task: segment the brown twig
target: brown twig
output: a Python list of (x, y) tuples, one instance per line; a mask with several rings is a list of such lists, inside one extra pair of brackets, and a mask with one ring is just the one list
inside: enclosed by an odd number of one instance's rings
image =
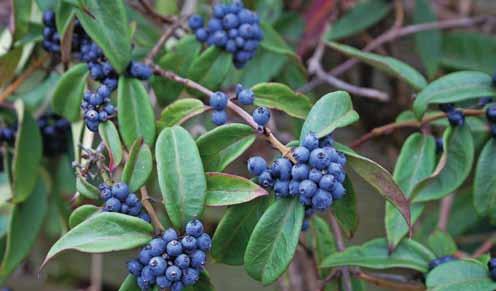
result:
[(181, 26), (180, 21), (179, 19), (173, 23), (162, 35), (155, 45), (144, 60), (145, 64), (151, 64), (154, 60), (154, 59), (158, 54), (164, 45), (166, 41), (172, 37), (177, 29)]
[(150, 197), (147, 190), (145, 186), (143, 188), (142, 186), (140, 190), (141, 194), (141, 201), (148, 214), (149, 214), (153, 225), (155, 229), (161, 231), (159, 232), (163, 232), (165, 229), (163, 225), (162, 225), (158, 217), (158, 216), (150, 202)]
[(138, 5), (137, 5), (131, 1), (131, 6), (145, 14), (146, 14), (155, 19), (165, 23), (173, 23), (175, 20), (175, 18), (162, 15), (156, 12), (151, 4), (146, 0), (137, 0), (140, 4), (142, 9), (140, 9)]
[(492, 235), (475, 251), (474, 252), (472, 256), (474, 258), (480, 257), (482, 255), (490, 251), (494, 245), (496, 241), (496, 235)]
[(449, 217), (454, 199), (452, 194), (441, 200), (441, 206), (439, 211), (438, 228), (442, 231), (446, 231), (448, 222), (449, 222)]
[(3, 102), (5, 100), (19, 88), (27, 78), (28, 78), (39, 68), (43, 65), (46, 60), (46, 55), (44, 55), (32, 62), (28, 69), (24, 72), (13, 82), (0, 94), (0, 102)]
[[(351, 145), (352, 148), (356, 148), (360, 146), (370, 140), (374, 138), (379, 136), (388, 134), (397, 129), (404, 128), (421, 128), (426, 125), (434, 121), (440, 119), (448, 117), (445, 113), (438, 113), (423, 118), (422, 121), (412, 120), (397, 122), (390, 123), (383, 126), (379, 127), (373, 129), (369, 132), (353, 142)], [(480, 116), (485, 114), (484, 110), (474, 109), (463, 109), (462, 111), (465, 116)]]
[(379, 276), (366, 273), (362, 271), (358, 270), (353, 273), (353, 275), (360, 279), (368, 282), (377, 286), (386, 288), (390, 288), (394, 290), (413, 291), (417, 291), (426, 290), (425, 286), (422, 284), (414, 282), (403, 282), (395, 281), (390, 278), (383, 278)]
[(102, 282), (103, 260), (103, 254), (92, 254), (91, 257), (91, 282), (89, 290), (92, 291), (101, 291), (102, 289)]

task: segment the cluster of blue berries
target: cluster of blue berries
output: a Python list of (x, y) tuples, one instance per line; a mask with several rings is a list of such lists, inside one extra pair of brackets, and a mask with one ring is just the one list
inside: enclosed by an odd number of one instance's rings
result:
[(128, 262), (128, 271), (136, 277), (138, 286), (143, 290), (150, 290), (155, 285), (162, 289), (169, 288), (173, 291), (180, 291), (187, 286), (195, 284), (199, 279), (200, 273), (204, 268), (206, 261), (206, 253), (210, 250), (212, 242), (210, 236), (204, 232), (204, 228), (202, 224), (199, 220), (192, 220), (186, 224), (185, 231), (186, 235), (180, 237), (174, 229), (170, 228), (165, 231), (162, 235), (151, 240), (140, 252), (138, 258)]
[(442, 264), (452, 261), (456, 260), (456, 258), (450, 255), (446, 256), (444, 256), (439, 258), (433, 259), (435, 260), (430, 261), (428, 266), (430, 271)]
[(491, 279), (494, 281), (496, 281), (496, 258), (491, 258), (488, 262), (488, 267), (490, 274)]
[(486, 108), (486, 117), (490, 125), (490, 132), (492, 136), (492, 137), (496, 138), (496, 105), (492, 105)]
[(439, 107), (440, 110), (447, 114), (447, 116), (449, 123), (453, 126), (462, 126), (465, 122), (465, 117), (462, 111), (455, 108), (453, 104), (451, 103), (446, 103), (444, 104), (440, 104)]
[(51, 157), (56, 156), (62, 154), (66, 152), (68, 148), (70, 139), (70, 134), (71, 126), (69, 121), (58, 115), (53, 113), (45, 113), (37, 119), (37, 124), (39, 128), (42, 135), (43, 148), (43, 152), (45, 156)]
[(254, 57), (260, 42), (263, 38), (263, 32), (260, 26), (259, 18), (254, 12), (249, 10), (244, 7), (241, 1), (236, 1), (230, 4), (218, 4), (213, 6), (213, 17), (210, 19), (205, 28), (203, 18), (198, 15), (191, 16), (189, 20), (189, 27), (195, 34), (198, 41), (202, 42), (206, 42), (208, 46), (214, 45), (232, 54), (233, 56), (233, 63), (236, 68), (241, 68), (250, 60)]
[[(212, 117), (212, 122), (219, 126), (225, 124), (227, 121), (227, 114), (226, 110), (229, 100), (228, 96), (224, 92), (218, 91), (213, 93), (210, 97), (209, 101), (209, 105), (213, 108)], [(239, 83), (236, 87), (236, 94), (235, 99), (242, 105), (252, 105), (255, 97), (253, 91), (249, 89), (245, 88)]]
[(132, 216), (138, 217), (148, 222), (151, 221), (149, 216), (144, 209), (141, 202), (135, 193), (130, 193), (128, 186), (124, 182), (119, 182), (111, 186), (105, 183), (100, 184), (99, 187), (101, 198), (105, 201), (102, 211), (109, 212), (117, 212), (125, 214)]
[(56, 28), (55, 17), (55, 13), (50, 10), (43, 12), (42, 21), (44, 25), (42, 47), (48, 52), (56, 54), (60, 54), (61, 37)]
[[(338, 152), (333, 146), (334, 141), (330, 135), (320, 140), (311, 132), (303, 140), (302, 144), (292, 150), (292, 154), (297, 163), (293, 164), (289, 159), (282, 157), (275, 160), (270, 167), (262, 157), (257, 156), (253, 157), (248, 160), (248, 169), (251, 174), (258, 177), (258, 183), (265, 188), (272, 188), (275, 193), (276, 197), (284, 198), (289, 197), (298, 197), (301, 204), (305, 205), (305, 218), (309, 218), (316, 211), (324, 211), (332, 205), (333, 201), (341, 199), (345, 194), (345, 189), (343, 185), (346, 175), (343, 168), (346, 162), (346, 158), (343, 153)], [(303, 230), (308, 229), (308, 220), (304, 219)]]

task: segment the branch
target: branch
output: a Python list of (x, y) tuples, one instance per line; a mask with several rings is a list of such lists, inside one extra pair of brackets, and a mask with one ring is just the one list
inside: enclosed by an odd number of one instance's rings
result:
[(488, 239), (474, 252), (472, 256), (473, 258), (477, 258), (486, 253), (490, 251), (494, 245), (496, 241), (496, 234), (492, 234), (494, 235), (491, 235), (489, 239)]
[(0, 94), (0, 102), (4, 101), (20, 87), (26, 79), (30, 77), (36, 70), (42, 66), (47, 58), (47, 54), (44, 54), (34, 61), (24, 73), (23, 73), (12, 83)]
[(149, 64), (153, 63), (154, 58), (156, 57), (162, 48), (166, 41), (172, 37), (177, 29), (181, 26), (180, 20), (179, 19), (173, 23), (163, 34), (144, 60), (145, 64)]
[(153, 225), (156, 230), (158, 229), (162, 233), (165, 229), (161, 223), (158, 217), (158, 216), (150, 202), (150, 197), (146, 188), (147, 187), (143, 187), (140, 189), (141, 193), (141, 201), (148, 214), (149, 214)]
[(414, 282), (403, 282), (391, 280), (393, 278), (383, 278), (377, 275), (368, 274), (362, 271), (358, 270), (352, 274), (362, 280), (364, 280), (370, 283), (380, 287), (390, 288), (394, 290), (413, 291), (421, 291), (426, 290), (425, 286), (422, 284)]
[(449, 217), (454, 199), (452, 194), (441, 200), (441, 204), (438, 223), (438, 228), (442, 231), (446, 231), (447, 225), (449, 221)]
[(146, 1), (148, 0), (138, 0), (139, 4), (135, 3), (131, 0), (129, 4), (136, 9), (145, 14), (158, 21), (165, 23), (172, 23), (176, 20), (174, 17), (170, 17), (162, 15), (156, 12), (151, 4)]

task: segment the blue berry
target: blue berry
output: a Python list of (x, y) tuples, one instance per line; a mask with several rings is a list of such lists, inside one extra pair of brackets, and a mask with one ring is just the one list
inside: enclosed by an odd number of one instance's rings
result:
[(226, 11), (226, 7), (222, 4), (217, 4), (212, 7), (213, 12), (213, 16), (217, 18), (221, 18), (225, 15)]
[(493, 138), (496, 138), (496, 124), (492, 123), (494, 124), (490, 124), (490, 133)]
[(277, 158), (273, 163), (271, 169), (272, 176), (277, 177), (278, 177), (282, 180), (288, 180), (291, 178), (291, 174), (292, 164), (288, 159), (284, 158)]
[[(345, 165), (347, 160), (346, 157), (343, 153), (338, 152), (338, 154), (337, 163), (343, 166)], [(333, 161), (332, 158), (331, 161)]]
[(328, 209), (332, 203), (332, 197), (330, 193), (324, 190), (320, 189), (318, 189), (314, 196), (312, 198), (312, 205), (314, 209), (321, 211)]
[(218, 91), (216, 92), (214, 92), (210, 97), (209, 101), (209, 105), (213, 108), (217, 110), (224, 110), (227, 106), (228, 102), (228, 98), (226, 94), (222, 92)]
[(44, 12), (42, 16), (42, 21), (45, 26), (54, 27), (55, 25), (55, 14), (53, 11), (49, 10), (48, 10)]
[(168, 280), (166, 276), (160, 276), (156, 277), (156, 283), (158, 287), (163, 289), (171, 287), (172, 283), (172, 282)]
[(293, 157), (300, 163), (306, 163), (308, 160), (310, 156), (310, 152), (306, 147), (300, 146), (293, 149)]
[(238, 35), (238, 30), (236, 29), (230, 29), (228, 32), (228, 37), (231, 39), (233, 39), (237, 37)]
[(309, 221), (306, 219), (305, 218), (302, 224), (302, 229), (300, 230), (304, 231), (308, 230), (308, 229), (310, 225)]
[(175, 265), (182, 269), (185, 269), (189, 267), (190, 263), (190, 259), (188, 255), (184, 254), (179, 254), (181, 255), (177, 256), (174, 262)]
[(103, 70), (101, 65), (97, 64), (93, 64), (89, 63), (91, 64), (90, 69), (90, 73), (91, 77), (95, 80), (101, 80), (104, 76)]
[(189, 235), (182, 237), (181, 243), (184, 250), (190, 251), (196, 249), (197, 245), (197, 241), (195, 237)]
[(144, 280), (151, 283), (152, 285), (155, 281), (155, 276), (152, 270), (151, 266), (147, 265), (148, 266), (144, 266), (143, 270), (142, 268), (141, 276), (143, 279)]
[(487, 265), (489, 270), (491, 270), (496, 269), (496, 258), (492, 258), (488, 261)]
[(104, 107), (105, 113), (106, 111), (108, 115), (113, 115), (115, 112), (116, 111), (114, 106), (112, 104), (108, 104)]
[(121, 209), (121, 203), (118, 199), (111, 197), (113, 198), (110, 198), (106, 201), (105, 202), (104, 207), (104, 211), (111, 212), (119, 212)]
[(111, 93), (111, 90), (105, 85), (101, 85), (97, 90), (96, 94), (100, 96), (104, 99), (110, 97)]
[(343, 169), (341, 165), (337, 163), (330, 163), (328, 167), (328, 172), (329, 174), (334, 176), (337, 181), (341, 183), (344, 182), (345, 176)]
[(166, 247), (167, 245), (165, 241), (161, 238), (153, 238), (149, 243), (150, 247), (150, 251), (151, 255), (156, 256), (158, 256), (162, 254), (166, 251)]
[(291, 174), (292, 178), (298, 181), (300, 181), (304, 180), (308, 178), (309, 170), (309, 166), (308, 168), (307, 164), (300, 163), (298, 164), (297, 164), (292, 167)]
[(236, 52), (237, 48), (236, 44), (234, 40), (228, 40), (225, 45), (225, 47), (226, 51), (232, 53)]
[(171, 291), (182, 291), (184, 288), (184, 284), (180, 281), (176, 281), (178, 282), (174, 282), (171, 287)]
[(238, 101), (239, 99), (240, 104), (245, 105), (252, 105), (254, 101), (254, 94), (252, 90), (247, 89), (243, 89), (237, 95)]
[(128, 214), (130, 207), (126, 204), (121, 204), (121, 206), (120, 213), (127, 214)]
[(224, 110), (213, 110), (212, 115), (212, 121), (215, 125), (219, 126), (225, 124), (227, 121), (227, 112)]
[(319, 182), (319, 188), (320, 188), (327, 191), (332, 191), (333, 188), (335, 183), (335, 179), (334, 176), (328, 174), (323, 176), (322, 177)]
[(88, 121), (98, 121), (98, 112), (94, 110), (88, 110), (85, 114), (85, 119)]
[(112, 197), (112, 193), (111, 189), (105, 188), (100, 191), (100, 195), (103, 200), (107, 200), (111, 198)]
[(204, 266), (206, 261), (206, 253), (200, 250), (196, 250), (190, 255), (191, 261), (191, 266), (195, 268), (200, 268)]
[(98, 118), (99, 122), (104, 122), (108, 120), (108, 116), (107, 112), (103, 111), (102, 111), (98, 113)]
[(321, 147), (332, 147), (334, 143), (334, 140), (331, 135), (327, 135), (327, 136), (320, 140), (319, 145)]
[(141, 290), (148, 290), (151, 286), (151, 282), (147, 281), (144, 280), (143, 277), (139, 276), (137, 279), (137, 284)]
[(310, 197), (305, 196), (301, 195), (299, 197), (299, 201), (302, 205), (307, 206), (311, 206), (312, 202), (312, 198)]
[(127, 197), (125, 203), (131, 207), (135, 206), (136, 205), (141, 202), (140, 201), (139, 198), (134, 193), (130, 193)]
[(213, 41), (216, 46), (220, 47), (224, 47), (226, 44), (228, 40), (228, 38), (226, 32), (221, 30), (217, 30), (213, 35)]
[(127, 185), (123, 182), (121, 182), (114, 184), (112, 187), (112, 195), (121, 201), (125, 201), (128, 196), (129, 192), (129, 189)]
[(254, 31), (252, 25), (246, 23), (241, 25), (240, 24), (238, 31), (239, 31), (239, 35), (244, 38), (247, 39), (251, 38), (254, 34), (253, 33)]
[(329, 165), (330, 161), (329, 157), (326, 151), (320, 148), (316, 148), (318, 149), (315, 149), (311, 152), (309, 161), (310, 165), (320, 170), (324, 169)]
[(223, 17), (223, 22), (222, 20), (223, 27), (227, 30), (237, 27), (239, 23), (238, 18), (237, 16), (231, 13), (229, 13)]
[(310, 197), (312, 197), (315, 193), (317, 190), (317, 186), (313, 181), (309, 180), (305, 180), (299, 183), (299, 191), (301, 196)]
[(269, 110), (267, 108), (263, 107), (259, 107), (255, 109), (252, 114), (254, 120), (259, 126), (263, 127), (267, 124), (269, 120), (271, 115)]
[(321, 182), (320, 181), (323, 175), (321, 171), (317, 169), (313, 168), (312, 168), (309, 173), (308, 178), (310, 180), (317, 184)]
[(454, 110), (455, 108), (453, 104), (451, 103), (446, 103), (442, 104), (439, 104), (438, 106), (440, 110), (446, 113), (448, 113)]
[(491, 122), (496, 123), (496, 105), (490, 105), (486, 110), (486, 118)]
[(448, 119), (449, 123), (453, 126), (461, 126), (463, 125), (465, 120), (463, 112), (458, 110), (453, 110), (449, 112), (448, 113)]
[(182, 281), (186, 286), (195, 284), (199, 279), (199, 272), (195, 269), (191, 268), (187, 268), (183, 273), (183, 276)]
[(267, 168), (267, 164), (265, 160), (262, 157), (258, 156), (254, 156), (249, 159), (247, 165), (248, 163), (248, 170), (252, 176), (258, 176), (262, 174), (262, 172), (266, 170)]
[(479, 101), (478, 105), (483, 107), (484, 106), (492, 102), (493, 100), (494, 99), (490, 96), (486, 97), (483, 97), (479, 99)]
[(86, 121), (86, 125), (89, 130), (94, 132), (98, 131), (99, 122), (97, 121)]
[(182, 244), (179, 241), (175, 240), (171, 240), (167, 245), (166, 249), (169, 256), (177, 256), (181, 254), (183, 250)]
[(148, 264), (150, 260), (153, 256), (151, 253), (151, 247), (148, 245), (140, 251), (138, 259), (140, 263), (144, 265), (148, 265)]
[(261, 186), (265, 188), (269, 188), (273, 186), (273, 179), (270, 171), (268, 170), (266, 170), (262, 172), (258, 178), (258, 182)]
[(209, 34), (207, 30), (203, 28), (198, 28), (195, 33), (196, 39), (200, 42), (205, 42), (209, 38)]
[(140, 212), (141, 214), (142, 206), (140, 202), (139, 204), (133, 205), (135, 206), (130, 206), (129, 211), (128, 209), (128, 214), (134, 216), (139, 216)]
[(115, 78), (106, 78), (103, 82), (104, 85), (108, 87), (111, 91), (114, 91), (117, 87), (117, 79)]
[(132, 77), (142, 80), (148, 80), (151, 76), (153, 72), (151, 68), (147, 65), (146, 64), (132, 61), (129, 66), (128, 69), (128, 74)]
[(319, 141), (317, 137), (314, 133), (308, 133), (310, 134), (306, 135), (302, 142), (302, 146), (306, 148), (310, 151), (311, 151), (315, 149), (319, 146)]
[(159, 276), (164, 274), (167, 267), (167, 263), (165, 259), (164, 258), (160, 256), (155, 256), (157, 257), (154, 257), (150, 260), (149, 265), (153, 274), (156, 276)]
[(89, 104), (95, 106), (95, 107), (101, 105), (104, 101), (104, 97), (98, 94), (92, 93), (89, 98)]
[(254, 16), (252, 12), (246, 9), (244, 9), (240, 11), (238, 15), (239, 21), (244, 24), (252, 24), (253, 22)]
[(287, 197), (289, 193), (289, 182), (285, 180), (277, 180), (274, 185), (274, 192), (277, 197)]
[(166, 275), (167, 279), (173, 282), (176, 281), (180, 280), (182, 275), (182, 272), (177, 266), (173, 265), (171, 266), (169, 266), (166, 271)]
[(170, 241), (176, 240), (178, 239), (178, 235), (176, 231), (172, 228), (167, 228), (169, 229), (165, 230), (162, 236), (162, 239), (167, 243), (172, 242)]
[(196, 238), (200, 237), (204, 230), (203, 224), (199, 221), (200, 220), (195, 219), (186, 224), (186, 234), (190, 235)]
[(193, 15), (189, 18), (188, 23), (188, 24), (191, 30), (195, 31), (200, 28), (203, 27), (204, 23), (203, 18), (199, 15)]
[(149, 223), (151, 223), (151, 218), (145, 211), (141, 211), (138, 216), (140, 218), (145, 221)]
[(222, 29), (222, 24), (221, 20), (213, 18), (209, 20), (207, 26), (208, 32), (213, 33), (217, 31), (223, 30)]
[(212, 245), (212, 242), (211, 238), (207, 233), (203, 233), (197, 240), (197, 246), (200, 250), (205, 251), (211, 250), (210, 249)]
[(436, 153), (439, 154), (443, 152), (444, 148), (443, 142), (444, 143), (442, 138), (436, 138), (435, 142), (436, 148)]
[(299, 193), (299, 186), (300, 182), (295, 180), (290, 180), (288, 188), (290, 197), (291, 196), (297, 196)]
[(129, 273), (130, 273), (135, 276), (139, 276), (143, 267), (143, 265), (137, 260), (133, 260), (129, 261), (127, 265), (128, 265), (128, 269)]
[(344, 187), (341, 183), (335, 183), (334, 185), (331, 193), (334, 200), (339, 200), (343, 198), (346, 192), (345, 188)]

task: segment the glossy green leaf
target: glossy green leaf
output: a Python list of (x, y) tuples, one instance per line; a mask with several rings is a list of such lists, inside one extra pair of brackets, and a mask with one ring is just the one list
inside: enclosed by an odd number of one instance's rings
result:
[(336, 243), (334, 236), (331, 231), (328, 223), (323, 219), (318, 216), (313, 216), (311, 220), (311, 228), (313, 235), (314, 240), (315, 254), (316, 262), (319, 267), (319, 271), (320, 278), (325, 278), (329, 274), (330, 270), (326, 268), (320, 268), (320, 266), (324, 259), (333, 254), (337, 252)]
[(482, 72), (470, 71), (460, 71), (462, 72), (451, 73), (440, 78), (431, 83), (420, 92), (416, 97), (413, 106), (413, 108), (417, 118), (421, 118), (424, 114), (429, 104), (434, 104), (456, 102), (471, 99), (477, 99), (483, 96), (496, 96), (496, 90), (492, 85), (491, 76)]
[(36, 2), (41, 11), (50, 10), (48, 9), (54, 10), (58, 1), (56, 0), (36, 0)]
[(347, 92), (341, 91), (338, 91), (330, 93), (323, 96), (314, 104), (303, 125), (300, 136), (301, 141), (308, 133), (312, 132), (316, 133), (320, 138), (333, 132), (337, 128), (344, 127), (355, 122), (359, 119), (358, 113), (353, 109), (351, 98)]
[(436, 257), (432, 252), (416, 241), (408, 239), (404, 239), (390, 255), (387, 242), (387, 240), (380, 238), (370, 241), (360, 246), (354, 246), (347, 248), (344, 252), (335, 253), (325, 259), (320, 267), (359, 266), (374, 269), (404, 268), (416, 270), (420, 272), (428, 272), (428, 263)]
[(462, 260), (458, 261), (453, 261), (439, 266), (427, 274), (426, 283), (428, 290), (433, 291), (467, 291), (488, 290), (492, 290), (496, 289), (496, 283), (489, 278), (487, 267), (479, 262), (472, 260)]
[(198, 114), (205, 111), (206, 107), (203, 102), (197, 99), (190, 98), (186, 98), (177, 100), (166, 107), (163, 110), (158, 121), (158, 126), (161, 130), (165, 127), (170, 127), (176, 125), (180, 125), (184, 119), (192, 115)]
[(255, 140), (255, 131), (248, 125), (236, 123), (230, 123), (216, 128), (204, 134), (197, 139), (197, 145), (206, 171), (215, 171), (219, 172), (224, 170), (228, 165), (240, 156), (252, 145)]
[(153, 109), (148, 94), (143, 85), (139, 80), (132, 78), (120, 77), (118, 87), (118, 117), (120, 133), (124, 142), (127, 147), (130, 147), (136, 139), (142, 137), (147, 144), (152, 145), (155, 138), (155, 119)]
[(360, 32), (376, 24), (387, 15), (391, 8), (391, 4), (383, 0), (367, 0), (359, 2), (349, 11), (332, 24), (330, 28), (324, 36), (325, 40), (332, 41), (351, 36)]
[(286, 85), (281, 83), (260, 83), (251, 88), (256, 96), (255, 100), (255, 104), (259, 106), (264, 106), (269, 108), (276, 109), (283, 111), (289, 115), (301, 119), (305, 119), (312, 106), (310, 99), (304, 95), (294, 91)]
[(16, 138), (12, 169), (13, 185), (12, 183), (14, 194), (13, 201), (16, 203), (26, 200), (33, 190), (36, 184), (38, 177), (38, 173), (42, 155), (42, 145), (41, 136), (36, 122), (30, 113), (26, 110), (22, 101), (18, 100), (15, 104), (18, 121), (18, 130)]
[(350, 179), (346, 178), (343, 184), (346, 190), (346, 194), (342, 200), (336, 201), (332, 204), (332, 210), (337, 220), (340, 225), (343, 232), (349, 237), (353, 237), (354, 234), (358, 227), (359, 219), (357, 211), (357, 207), (356, 194), (354, 190)]
[(141, 289), (137, 284), (137, 278), (130, 274), (128, 275), (127, 275), (125, 279), (122, 283), (118, 291), (141, 291)]
[(479, 214), (483, 215), (489, 213), (496, 213), (496, 177), (494, 174), (496, 170), (496, 163), (494, 162), (496, 159), (496, 141), (493, 139), (489, 139), (485, 145), (479, 156), (475, 172), (475, 176), (473, 185), (474, 197), (474, 205)]
[(88, 253), (101, 253), (132, 249), (138, 247), (143, 246), (151, 240), (153, 236), (153, 228), (150, 224), (139, 218), (117, 213), (104, 212), (93, 216), (82, 222), (65, 234), (54, 244), (53, 244), (45, 258), (43, 265), (44, 265), (57, 254), (67, 250), (75, 250)]
[(445, 133), (443, 142), (444, 146), (444, 152), (433, 174), (419, 183), (415, 188), (411, 196), (415, 202), (421, 202), (439, 199), (451, 193), (459, 187), (465, 180), (469, 174), (472, 166), (474, 155), (473, 141), (468, 125), (454, 128), (448, 128)]
[(452, 255), (457, 251), (457, 247), (455, 242), (449, 233), (440, 230), (436, 230), (429, 235), (427, 242), (429, 247), (438, 258), (441, 257)]
[(206, 180), (200, 155), (197, 147), (191, 135), (184, 129), (175, 125), (174, 127), (163, 129), (157, 140), (155, 151), (159, 184), (169, 218), (175, 227), (182, 228), (188, 221), (201, 215), (203, 211), (206, 197)]
[(270, 284), (279, 278), (286, 270), (294, 255), (298, 242), (303, 220), (304, 212), (304, 208), (297, 199), (278, 199), (266, 211), (257, 224), (251, 236), (246, 249), (244, 259), (245, 268), (250, 276), (264, 284)]
[(101, 210), (99, 207), (93, 205), (87, 204), (79, 207), (74, 210), (71, 214), (69, 218), (69, 226), (71, 229), (75, 227), (93, 215), (97, 213)]
[(206, 205), (211, 206), (225, 206), (243, 203), (250, 201), (259, 197), (268, 195), (267, 191), (251, 181), (243, 177), (224, 173), (210, 172), (212, 173), (207, 173), (207, 184)]
[(54, 111), (60, 115), (71, 121), (76, 121), (80, 119), (81, 111), (80, 106), (82, 101), (85, 84), (88, 74), (88, 70), (86, 64), (78, 64), (69, 69), (59, 80), (55, 88), (52, 99), (52, 106)]
[(57, 31), (62, 37), (66, 32), (66, 31), (70, 24), (73, 19), (73, 17), (75, 14), (75, 9), (73, 5), (62, 0), (58, 2), (55, 10), (56, 24)]
[(372, 66), (382, 71), (386, 74), (399, 78), (417, 90), (420, 90), (427, 86), (427, 82), (421, 74), (409, 65), (394, 58), (380, 55), (372, 53), (364, 52), (352, 47), (332, 42), (326, 43), (332, 48), (350, 57), (355, 58)]
[(211, 254), (215, 261), (230, 265), (243, 265), (245, 250), (253, 230), (269, 205), (270, 197), (264, 196), (250, 202), (229, 207), (216, 229), (213, 239)]
[(78, 9), (77, 16), (85, 30), (93, 41), (97, 43), (102, 49), (106, 57), (119, 74), (124, 72), (131, 61), (131, 44), (130, 33), (128, 27), (128, 21), (123, 0), (110, 1), (86, 0), (84, 4), (84, 10)]
[[(439, 29), (434, 29), (432, 30), (423, 31), (415, 33), (415, 45), (423, 65), (426, 69), (428, 76), (433, 77), (438, 69), (440, 63), (442, 52), (442, 36)], [(437, 21), (437, 17), (431, 6), (430, 1), (424, 0), (415, 0), (414, 23), (417, 24), (433, 22)]]
[(230, 54), (213, 46), (204, 51), (200, 56), (193, 60), (188, 73), (189, 78), (214, 91), (222, 82), (228, 72), (232, 62)]
[(99, 124), (99, 128), (98, 129), (100, 136), (106, 147), (113, 165), (114, 167), (119, 165), (122, 160), (123, 156), (123, 152), (119, 135), (117, 129), (112, 121), (108, 121)]
[(141, 139), (138, 139), (132, 146), (130, 151), (128, 160), (125, 165), (121, 176), (121, 180), (127, 184), (131, 192), (137, 191), (140, 187), (144, 185), (150, 176), (152, 172), (153, 166), (153, 159), (151, 150), (149, 146), (145, 144), (143, 144)]
[(43, 226), (44, 218), (47, 212), (47, 189), (41, 178), (38, 177), (36, 186), (33, 190), (33, 192), (25, 201), (14, 206), (8, 229), (6, 249), (0, 267), (0, 280), (2, 281), (12, 273), (22, 261), (27, 256), (37, 240), (38, 234)]
[(80, 194), (85, 197), (89, 199), (92, 199), (96, 200), (100, 198), (100, 193), (97, 187), (96, 187), (90, 183), (85, 179), (81, 177), (78, 177), (76, 181), (76, 188), (79, 193)]
[(13, 13), (12, 14), (13, 26), (13, 30), (14, 40), (19, 40), (23, 38), (29, 31), (29, 23), (31, 15), (32, 5), (32, 0), (16, 0), (11, 2), (12, 6), (11, 8)]

